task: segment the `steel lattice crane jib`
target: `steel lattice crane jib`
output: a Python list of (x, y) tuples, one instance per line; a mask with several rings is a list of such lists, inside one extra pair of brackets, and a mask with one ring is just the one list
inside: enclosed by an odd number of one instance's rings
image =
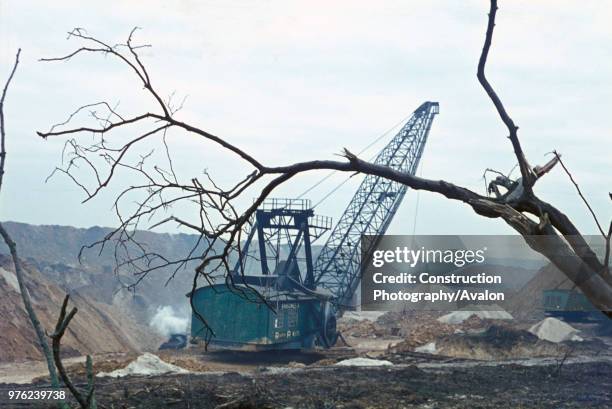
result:
[[(337, 309), (347, 308), (358, 286), (361, 273), (361, 251), (360, 244), (362, 235), (381, 235), (385, 233), (407, 191), (407, 186), (378, 176), (368, 175), (363, 181), (330, 235), (314, 265), (315, 284), (328, 290), (333, 294), (333, 301)], [(435, 102), (425, 102), (415, 110), (412, 116), (391, 141), (378, 155), (375, 160), (376, 164), (387, 166), (395, 170), (414, 175), (422, 155), (434, 117), (439, 111), (439, 104)], [(364, 254), (369, 255), (368, 249), (364, 249)]]

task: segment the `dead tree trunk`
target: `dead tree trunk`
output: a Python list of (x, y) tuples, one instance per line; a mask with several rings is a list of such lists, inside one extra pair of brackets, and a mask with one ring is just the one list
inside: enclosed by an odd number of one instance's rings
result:
[(83, 396), (70, 380), (61, 360), (61, 340), (72, 319), (79, 310), (75, 307), (67, 314), (66, 312), (69, 299), (69, 295), (66, 295), (63, 302), (54, 332), (51, 336), (53, 349), (53, 357), (62, 380), (79, 404), (82, 409), (96, 409), (96, 405), (94, 393), (95, 389), (94, 382), (93, 366), (91, 356), (87, 355), (86, 360), (87, 386), (87, 396)]
[[(52, 387), (59, 390), (59, 382), (56, 370), (53, 361), (53, 356), (48, 344), (45, 333), (39, 320), (33, 308), (29, 292), (25, 282), (22, 265), (18, 256), (16, 243), (12, 239), (10, 235), (0, 222), (0, 234), (9, 249), (14, 266), (17, 279), (22, 298), (26, 312), (34, 329), (44, 356), (46, 360)], [(0, 101), (0, 191), (5, 172), (6, 148), (6, 138), (4, 108), (4, 104), (8, 88), (18, 66), (21, 49), (19, 49), (17, 53), (14, 66), (4, 87)]]

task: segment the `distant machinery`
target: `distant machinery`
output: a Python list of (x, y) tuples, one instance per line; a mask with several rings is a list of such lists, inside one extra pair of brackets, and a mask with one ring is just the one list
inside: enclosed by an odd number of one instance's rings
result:
[(543, 305), (545, 314), (549, 316), (561, 318), (569, 322), (592, 321), (601, 321), (610, 325), (612, 321), (607, 318), (602, 312), (595, 308), (586, 296), (576, 289), (560, 289), (550, 289), (542, 291), (543, 299)]
[[(316, 260), (313, 260), (311, 244), (332, 228), (331, 218), (315, 215), (310, 201), (302, 199), (269, 199), (256, 211), (254, 226), (242, 247), (242, 254), (232, 273), (233, 287), (224, 282), (199, 288), (194, 295), (194, 304), (197, 311), (205, 317), (215, 334), (211, 344), (233, 348), (278, 349), (309, 348), (317, 345), (328, 347), (337, 342), (336, 316), (352, 306), (351, 301), (359, 283), (361, 272), (361, 235), (384, 235), (407, 190), (407, 186), (378, 176), (367, 175), (334, 228)], [(440, 110), (437, 102), (426, 102), (416, 109), (408, 121), (378, 155), (374, 162), (396, 170), (414, 175), (423, 152), (434, 117)], [(206, 338), (203, 322), (193, 313), (191, 335), (195, 338)], [(369, 243), (369, 249), (363, 249), (365, 256), (370, 255), (375, 243)], [(251, 271), (254, 264), (256, 271)]]

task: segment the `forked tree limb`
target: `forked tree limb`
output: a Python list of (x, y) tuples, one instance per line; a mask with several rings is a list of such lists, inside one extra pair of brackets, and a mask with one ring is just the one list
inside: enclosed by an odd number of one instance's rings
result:
[(82, 409), (92, 409), (92, 404), (95, 388), (93, 382), (93, 376), (91, 362), (91, 357), (87, 356), (86, 361), (86, 365), (88, 381), (88, 392), (85, 398), (78, 389), (73, 384), (68, 375), (61, 359), (61, 340), (71, 321), (79, 310), (75, 306), (67, 314), (67, 308), (69, 300), (69, 296), (67, 293), (62, 304), (53, 335), (51, 334), (54, 361), (62, 380), (79, 404)]
[(522, 177), (524, 186), (527, 193), (531, 193), (533, 184), (536, 182), (522, 149), (520, 141), (518, 137), (518, 128), (506, 110), (501, 100), (486, 77), (485, 72), (486, 64), (491, 46), (495, 24), (496, 14), (498, 9), (497, 0), (491, 0), (484, 44), (482, 50), (478, 63), (477, 76), (480, 83), (492, 102), (509, 133), (508, 137), (512, 144)]

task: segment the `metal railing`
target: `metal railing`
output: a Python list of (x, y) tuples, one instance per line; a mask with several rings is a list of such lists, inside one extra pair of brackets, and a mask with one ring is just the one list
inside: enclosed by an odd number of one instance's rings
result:
[(312, 208), (311, 200), (307, 199), (301, 199), (279, 198), (267, 198), (259, 207), (259, 209), (266, 210), (280, 209), (297, 210), (308, 210)]

